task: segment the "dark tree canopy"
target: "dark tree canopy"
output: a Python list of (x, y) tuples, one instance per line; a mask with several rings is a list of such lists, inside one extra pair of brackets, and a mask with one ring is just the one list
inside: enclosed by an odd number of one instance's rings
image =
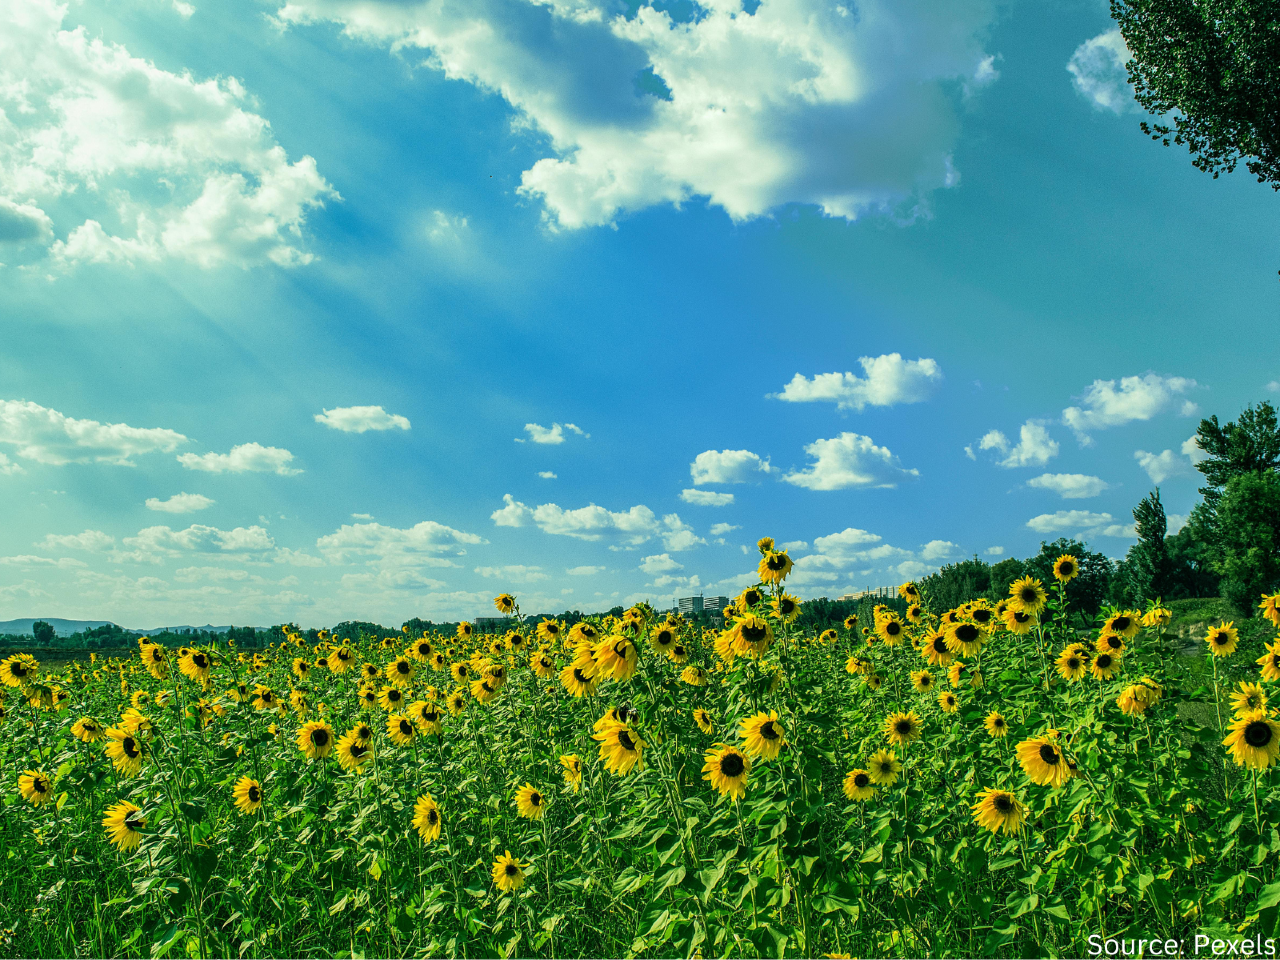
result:
[(1144, 133), (1165, 144), (1187, 145), (1196, 167), (1218, 178), (1220, 172), (1232, 172), (1240, 161), (1260, 181), (1280, 191), (1280, 9), (1274, 0), (1111, 0), (1111, 12), (1132, 55), (1127, 68), (1138, 104), (1168, 122), (1141, 123)]
[(1127, 598), (1132, 602), (1169, 597), (1174, 587), (1173, 572), (1166, 541), (1167, 517), (1157, 488), (1141, 500), (1132, 511), (1138, 540), (1129, 550), (1120, 572)]
[(1275, 409), (1265, 400), (1256, 407), (1250, 406), (1235, 421), (1220, 425), (1216, 415), (1201, 421), (1196, 437), (1198, 444), (1208, 457), (1196, 466), (1206, 478), (1207, 486), (1201, 490), (1207, 503), (1214, 504), (1230, 480), (1242, 474), (1275, 471), (1280, 465), (1280, 430)]

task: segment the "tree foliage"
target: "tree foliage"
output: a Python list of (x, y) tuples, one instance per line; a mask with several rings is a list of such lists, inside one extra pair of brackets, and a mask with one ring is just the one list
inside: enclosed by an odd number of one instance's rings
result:
[(1098, 612), (1108, 595), (1115, 566), (1109, 558), (1098, 552), (1089, 550), (1084, 542), (1067, 538), (1061, 538), (1050, 543), (1042, 542), (1040, 552), (1034, 557), (1027, 560), (1024, 567), (1025, 574), (1038, 578), (1045, 584), (1053, 582), (1053, 566), (1058, 557), (1066, 554), (1076, 557), (1079, 564), (1079, 575), (1067, 584), (1066, 591), (1068, 600), (1073, 608), (1091, 617)]
[(1188, 146), (1194, 166), (1217, 178), (1221, 172), (1232, 172), (1241, 160), (1258, 181), (1280, 191), (1280, 12), (1274, 0), (1112, 0), (1111, 12), (1132, 55), (1127, 67), (1137, 102), (1149, 112), (1172, 122), (1141, 123), (1142, 131), (1168, 147), (1171, 143)]
[(1271, 593), (1280, 588), (1280, 474), (1270, 471), (1244, 473), (1232, 479), (1227, 485), (1218, 507), (1218, 536), (1219, 556), (1216, 566), (1222, 577), (1222, 594), (1246, 616), (1253, 613), (1263, 592)]

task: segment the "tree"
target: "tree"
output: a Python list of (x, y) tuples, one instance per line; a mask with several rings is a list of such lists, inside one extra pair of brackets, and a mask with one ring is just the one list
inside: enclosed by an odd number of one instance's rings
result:
[(1137, 602), (1169, 596), (1173, 586), (1171, 564), (1166, 543), (1167, 521), (1158, 487), (1139, 502), (1132, 511), (1138, 540), (1129, 550), (1116, 576), (1128, 602)]
[(925, 603), (932, 613), (939, 614), (972, 600), (987, 596), (992, 588), (991, 565), (976, 557), (945, 565), (935, 573), (921, 579), (919, 585)]
[(36, 645), (41, 646), (52, 646), (56, 637), (56, 633), (52, 625), (44, 621), (34, 621), (32, 629), (33, 637)]
[(1111, 0), (1111, 12), (1132, 55), (1127, 71), (1138, 103), (1150, 113), (1165, 117), (1172, 115), (1173, 124), (1141, 122), (1142, 132), (1167, 146), (1185, 144), (1191, 152), (1193, 165), (1217, 178), (1221, 172), (1232, 172), (1241, 160), (1258, 180), (1280, 191), (1280, 20), (1274, 0)]
[(1220, 589), (1220, 576), (1215, 569), (1216, 549), (1212, 546), (1213, 528), (1213, 513), (1204, 502), (1196, 505), (1184, 527), (1177, 534), (1166, 538), (1173, 584), (1164, 599), (1217, 597)]
[(1265, 400), (1256, 409), (1250, 405), (1236, 420), (1220, 426), (1216, 415), (1201, 421), (1196, 436), (1197, 444), (1207, 456), (1196, 467), (1206, 477), (1207, 485), (1200, 490), (1207, 504), (1215, 508), (1222, 491), (1233, 478), (1242, 474), (1275, 471), (1280, 465), (1280, 430), (1275, 409)]
[(1042, 542), (1039, 554), (1027, 560), (1024, 568), (1025, 574), (1040, 579), (1046, 586), (1054, 582), (1053, 567), (1058, 557), (1068, 554), (1077, 558), (1080, 570), (1079, 575), (1067, 584), (1066, 593), (1071, 609), (1091, 617), (1098, 612), (1109, 592), (1114, 571), (1114, 563), (1105, 555), (1089, 550), (1084, 542), (1071, 539), (1061, 538), (1051, 543)]
[(1244, 617), (1255, 613), (1260, 594), (1274, 592), (1280, 585), (1280, 476), (1274, 470), (1261, 473), (1242, 473), (1228, 483), (1218, 506), (1218, 539), (1219, 555), (1216, 567), (1222, 578), (1222, 594), (1234, 604)]

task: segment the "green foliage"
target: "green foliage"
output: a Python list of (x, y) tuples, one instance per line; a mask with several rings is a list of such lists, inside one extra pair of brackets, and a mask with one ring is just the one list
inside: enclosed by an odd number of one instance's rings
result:
[(1068, 538), (1061, 538), (1050, 543), (1042, 542), (1040, 553), (1024, 562), (1024, 574), (1040, 579), (1045, 584), (1054, 583), (1053, 566), (1058, 557), (1068, 554), (1077, 558), (1080, 574), (1066, 586), (1067, 600), (1072, 608), (1090, 617), (1097, 614), (1109, 592), (1114, 569), (1114, 563), (1103, 554), (1089, 550), (1084, 542)]
[(56, 632), (52, 625), (44, 621), (35, 621), (32, 628), (33, 637), (34, 641), (37, 646), (48, 646), (52, 645), (56, 637)]
[(1280, 475), (1273, 471), (1262, 473), (1243, 473), (1229, 481), (1218, 506), (1218, 535), (1219, 557), (1216, 567), (1222, 578), (1222, 591), (1244, 617), (1254, 612), (1262, 592), (1271, 593), (1280, 588)]
[(1137, 101), (1149, 112), (1173, 121), (1140, 124), (1144, 133), (1165, 144), (1185, 144), (1191, 152), (1193, 165), (1217, 178), (1220, 172), (1232, 172), (1241, 160), (1258, 181), (1280, 190), (1280, 104), (1280, 19), (1273, 0), (1112, 0), (1111, 11), (1133, 57), (1127, 68)]
[(1233, 478), (1244, 474), (1274, 471), (1280, 467), (1280, 430), (1275, 409), (1265, 401), (1256, 407), (1250, 406), (1234, 421), (1221, 426), (1216, 415), (1201, 421), (1196, 436), (1197, 443), (1207, 456), (1196, 467), (1205, 476), (1207, 484), (1201, 491), (1210, 507), (1214, 509), (1222, 491)]
[(921, 590), (923, 601), (930, 612), (939, 614), (975, 599), (991, 596), (992, 590), (992, 566), (976, 557), (945, 565), (935, 573), (921, 579), (918, 584)]
[[(800, 615), (796, 621), (797, 629), (816, 632), (841, 626), (848, 616), (858, 613), (860, 604), (858, 600), (842, 601), (820, 597), (805, 601), (802, 605)], [(880, 602), (890, 603), (888, 598)]]
[(1109, 597), (1115, 605), (1141, 606), (1144, 601), (1173, 597), (1176, 584), (1173, 565), (1166, 542), (1167, 520), (1158, 487), (1139, 502), (1133, 513), (1138, 540), (1130, 549), (1116, 571)]

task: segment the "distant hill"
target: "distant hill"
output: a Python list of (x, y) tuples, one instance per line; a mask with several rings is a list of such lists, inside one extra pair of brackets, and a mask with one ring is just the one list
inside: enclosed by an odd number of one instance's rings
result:
[[(191, 631), (203, 631), (211, 633), (224, 633), (231, 629), (231, 625), (216, 626), (212, 625), (197, 626), (189, 625), (182, 625), (178, 626), (169, 626), (146, 629), (128, 628), (131, 632), (148, 635), (167, 632), (176, 633)], [(266, 629), (262, 627), (255, 627), (259, 630)]]
[(48, 623), (54, 628), (56, 636), (67, 636), (82, 631), (103, 626), (115, 625), (110, 621), (98, 621), (72, 620), (49, 617), (18, 619), (6, 621), (0, 621), (0, 634), (24, 635), (32, 633), (34, 624), (38, 619)]

